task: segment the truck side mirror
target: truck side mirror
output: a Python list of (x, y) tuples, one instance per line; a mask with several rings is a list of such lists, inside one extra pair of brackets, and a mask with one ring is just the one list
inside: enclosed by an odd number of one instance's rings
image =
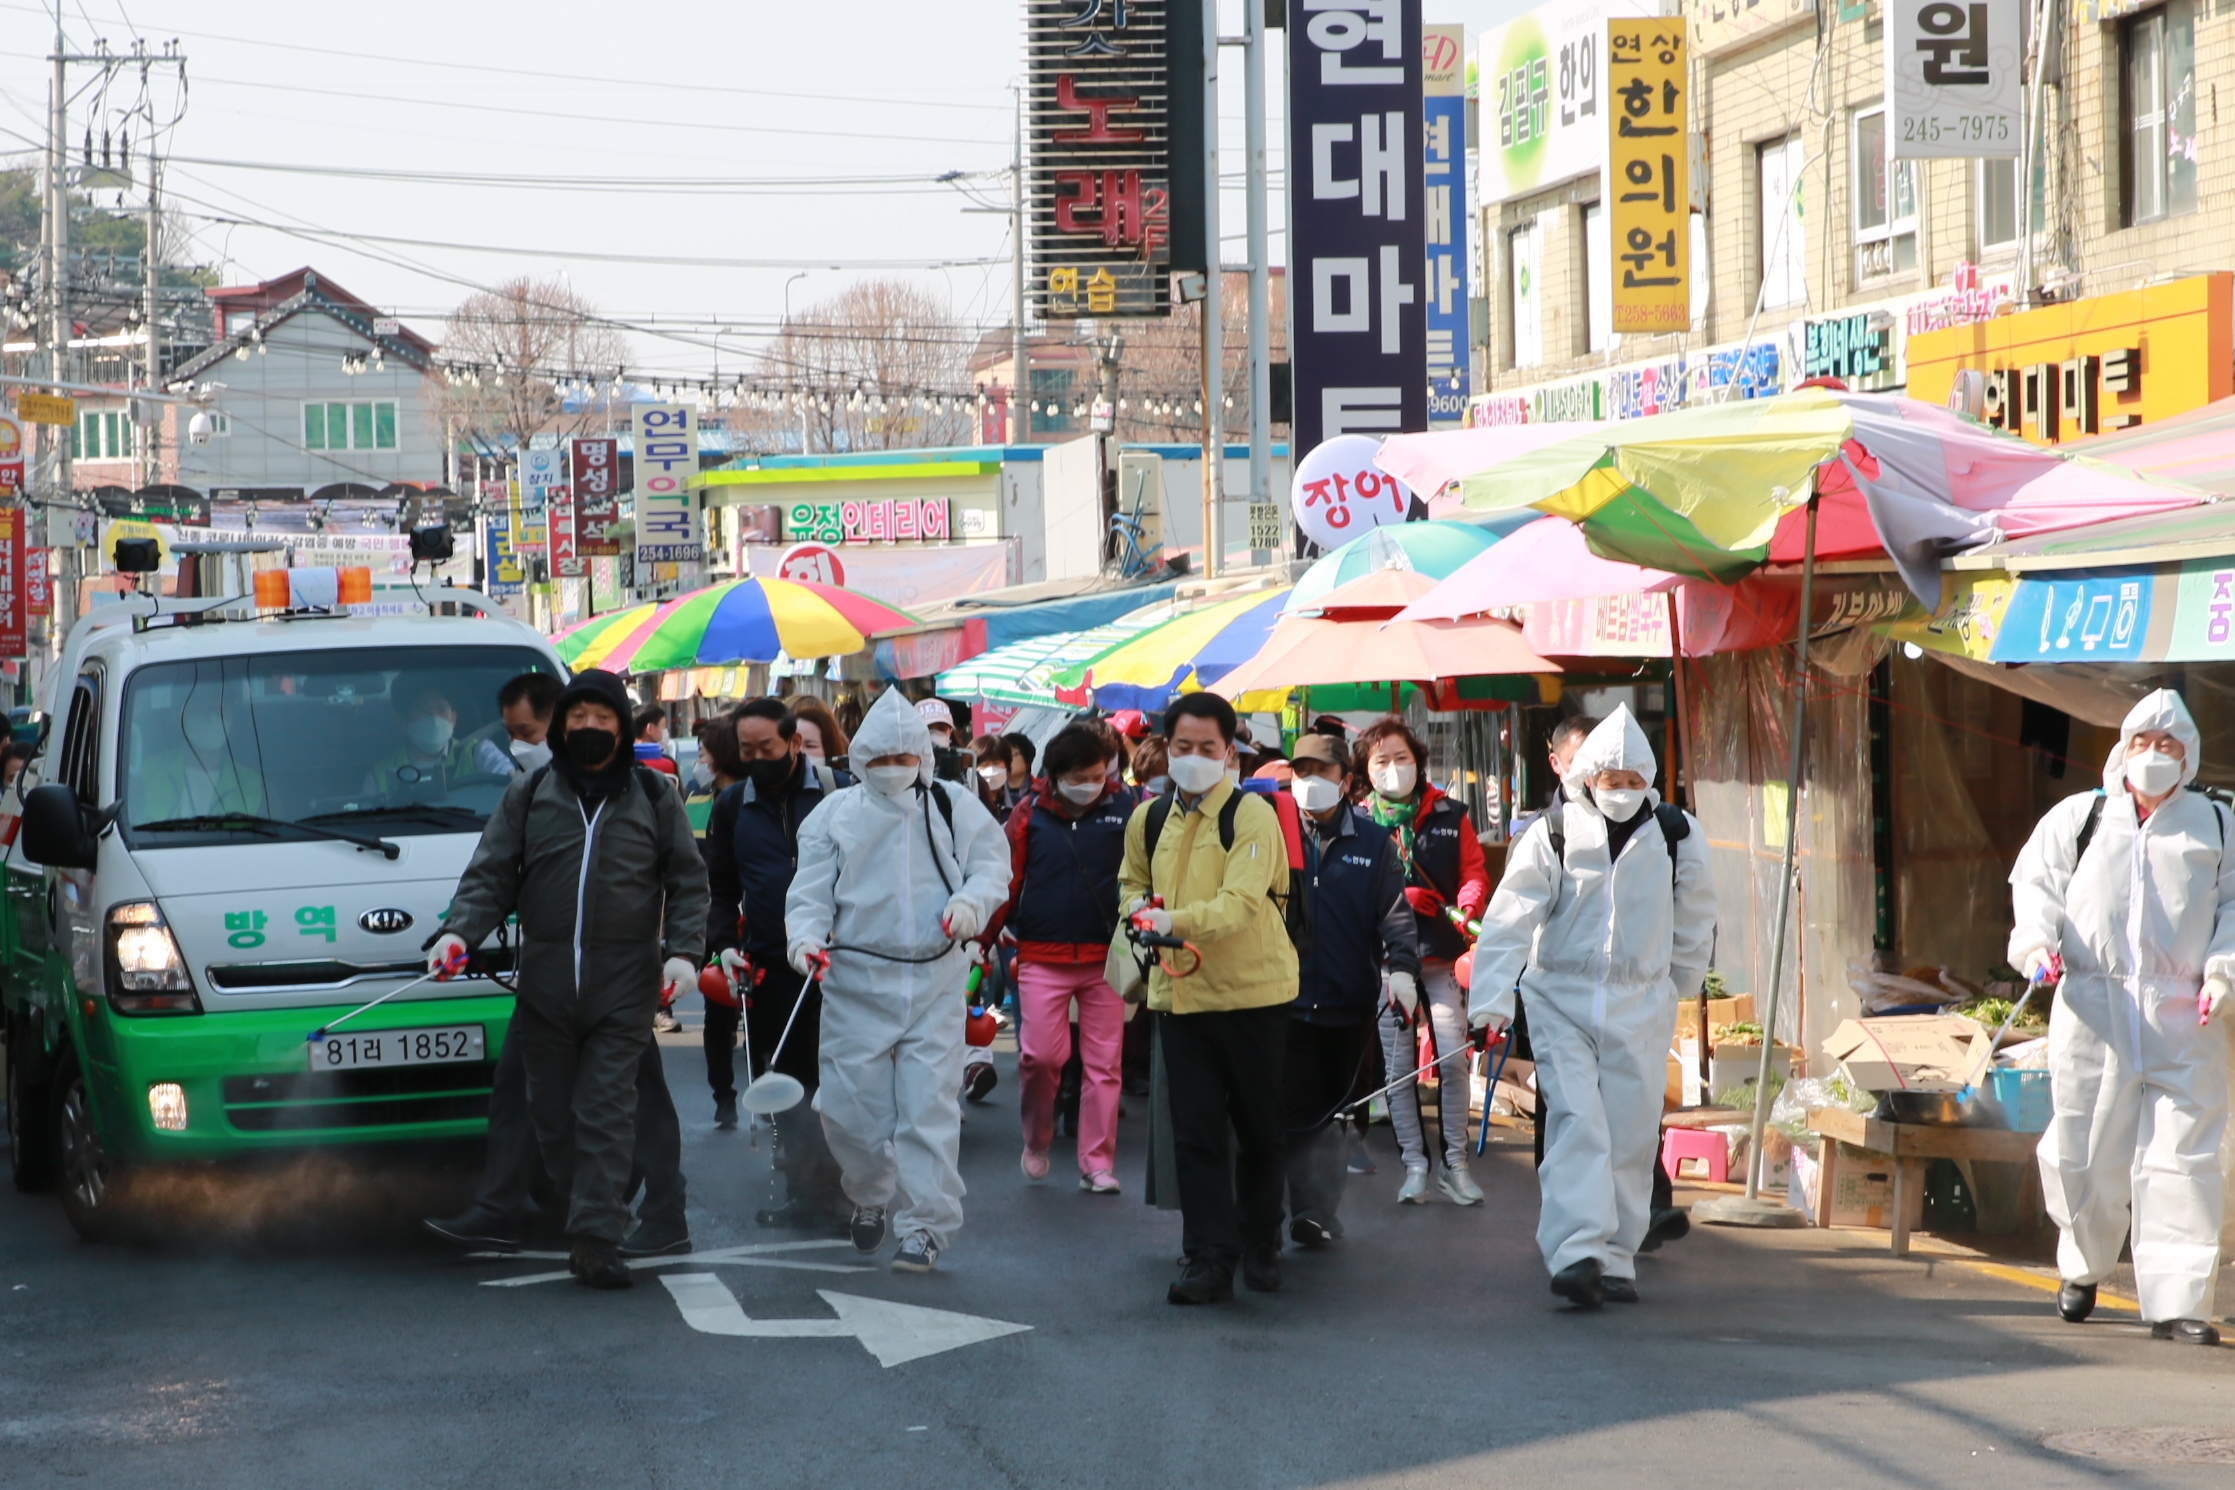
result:
[(74, 789), (66, 784), (55, 783), (36, 787), (25, 797), (22, 821), (22, 839), (25, 856), (42, 866), (91, 870), (97, 866), (97, 839), (90, 830)]

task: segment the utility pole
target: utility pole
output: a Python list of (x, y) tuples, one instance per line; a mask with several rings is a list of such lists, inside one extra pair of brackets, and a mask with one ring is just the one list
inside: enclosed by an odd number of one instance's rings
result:
[[(72, 381), (67, 359), (73, 328), (67, 281), (69, 221), (66, 170), (67, 107), (66, 72), (70, 60), (61, 24), (61, 0), (56, 0), (54, 46), (51, 56), (43, 278), (48, 300), (48, 372), (56, 387)], [(72, 431), (45, 424), (41, 428), (42, 451), (47, 454), (45, 501), (69, 510), (75, 508)], [(77, 611), (75, 522), (70, 546), (54, 546), (57, 561), (50, 576), (55, 616), (54, 638), (58, 645)]]
[(1027, 364), (1026, 303), (1026, 197), (1024, 172), (1023, 99), (1021, 88), (1017, 96), (1012, 165), (1012, 388), (1009, 400), (1008, 440), (1013, 444), (1025, 444), (1028, 432), (1024, 409), (1029, 380)]
[[(1204, 197), (1205, 275), (1202, 302), (1203, 507), (1204, 569), (1206, 577), (1217, 578), (1223, 563), (1223, 476), (1224, 430), (1221, 396), (1223, 352), (1219, 147), (1219, 7), (1215, 0), (1202, 4)], [(1255, 9), (1260, 0), (1245, 0), (1245, 8)]]
[(1252, 504), (1277, 504), (1270, 477), (1270, 329), (1265, 76), (1266, 30), (1262, 0), (1244, 0), (1245, 190), (1248, 272), (1247, 375), (1249, 466), (1249, 499)]
[[(151, 142), (146, 156), (148, 173), (146, 239), (143, 253), (145, 362), (144, 385), (150, 392), (162, 388), (160, 320), (161, 302), (159, 239), (161, 227), (159, 199), (159, 163)], [(142, 486), (152, 486), (161, 482), (161, 406), (150, 402), (144, 406), (149, 416), (142, 426), (144, 432), (140, 445), (143, 469)]]

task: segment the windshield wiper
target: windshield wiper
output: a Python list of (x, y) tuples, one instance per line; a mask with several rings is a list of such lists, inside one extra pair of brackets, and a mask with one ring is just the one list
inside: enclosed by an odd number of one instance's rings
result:
[(310, 815), (297, 821), (303, 823), (364, 820), (418, 819), (469, 825), (478, 830), (487, 822), (487, 816), (472, 809), (450, 804), (425, 803), (421, 804), (401, 804), (354, 808)]
[(244, 813), (222, 813), (173, 818), (131, 825), (131, 831), (237, 831), (260, 832), (268, 836), (278, 836), (281, 830), (295, 829), (314, 837), (350, 843), (362, 849), (380, 852), (390, 861), (400, 857), (400, 847), (389, 841), (317, 826), (309, 823)]

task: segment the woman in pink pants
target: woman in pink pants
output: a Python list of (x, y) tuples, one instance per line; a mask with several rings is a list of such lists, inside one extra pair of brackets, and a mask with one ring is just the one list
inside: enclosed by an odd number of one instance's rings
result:
[(1016, 972), (1019, 1010), (1021, 1108), (1024, 1140), (1021, 1168), (1031, 1181), (1046, 1178), (1054, 1132), (1054, 1106), (1061, 1073), (1071, 1054), (1073, 1000), (1083, 1072), (1077, 1129), (1080, 1189), (1097, 1194), (1118, 1194), (1114, 1151), (1121, 1078), (1124, 1005), (1103, 977), (1103, 966), (1117, 922), (1117, 877), (1135, 796), (1108, 772), (1113, 748), (1100, 730), (1076, 723), (1056, 734), (1041, 757), (1047, 771), (1016, 804), (1006, 823), (1013, 864), (1011, 896), (987, 930), (987, 946), (1005, 931), (1018, 945)]

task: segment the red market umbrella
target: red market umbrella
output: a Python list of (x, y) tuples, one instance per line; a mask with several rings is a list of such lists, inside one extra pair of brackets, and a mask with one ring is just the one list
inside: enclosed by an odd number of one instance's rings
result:
[(1249, 692), (1297, 687), (1406, 681), (1425, 682), (1462, 677), (1559, 673), (1560, 667), (1529, 649), (1518, 627), (1507, 621), (1401, 621), (1394, 618), (1438, 583), (1413, 571), (1386, 569), (1338, 588), (1323, 598), (1316, 613), (1281, 620), (1258, 653), (1218, 681), (1212, 690), (1230, 699)]

